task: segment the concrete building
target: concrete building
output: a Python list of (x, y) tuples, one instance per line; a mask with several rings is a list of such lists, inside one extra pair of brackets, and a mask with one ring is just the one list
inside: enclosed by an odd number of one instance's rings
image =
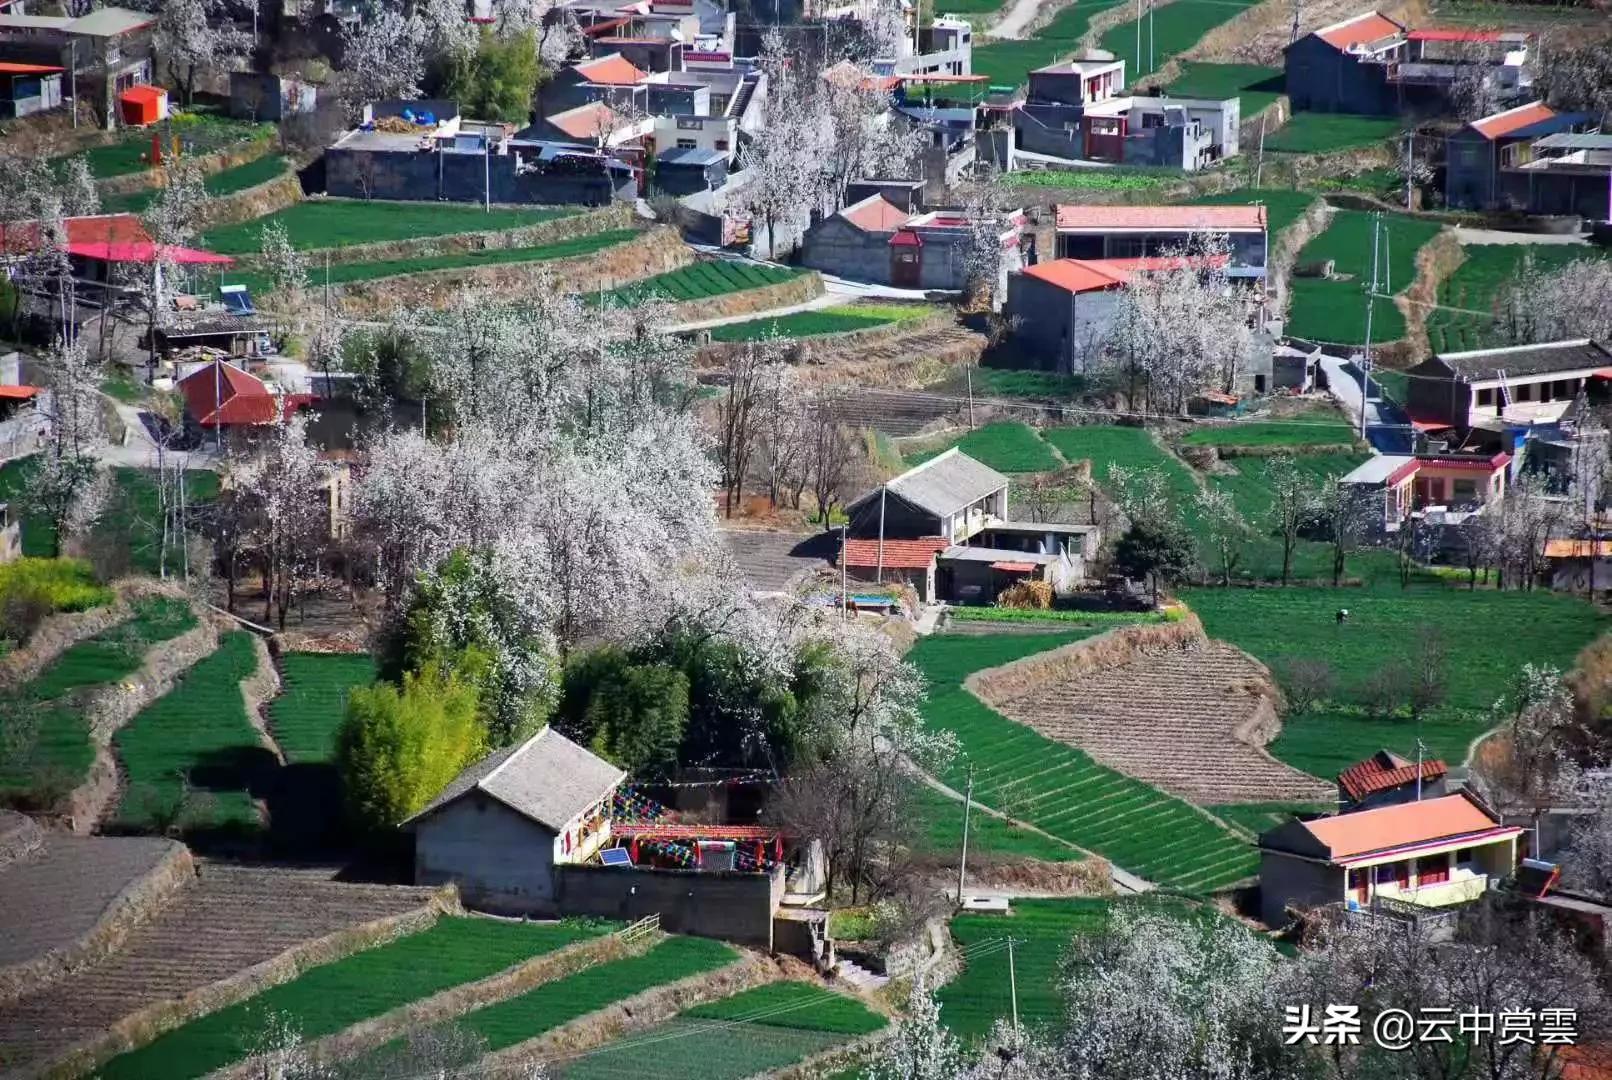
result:
[(487, 910), (523, 914), (553, 913), (557, 901), (556, 866), (583, 863), (611, 838), (611, 799), (626, 774), (548, 727), (520, 744), (490, 754), (464, 771), (420, 811), (403, 822), (401, 827), (415, 836), (415, 883), (425, 885), (454, 884), (468, 903)]
[(968, 21), (953, 16), (935, 15), (929, 26), (919, 29), (915, 48), (910, 36), (904, 37), (901, 55), (874, 59), (870, 67), (877, 75), (911, 75), (968, 76), (972, 74), (972, 26)]
[(661, 152), (672, 149), (717, 151), (731, 167), (743, 139), (757, 132), (764, 121), (765, 79), (763, 72), (722, 71), (674, 71), (651, 75), (641, 84), (646, 92), (645, 111), (655, 117), (652, 133), (654, 147)]
[(1264, 280), (1268, 253), (1267, 215), (1265, 206), (1104, 206), (1058, 205), (1055, 214), (1056, 255), (1061, 259), (1098, 260), (1136, 259), (1179, 253), (1211, 237), (1224, 238), (1230, 248), (1226, 275), (1234, 279)]
[(278, 122), (290, 116), (306, 114), (314, 111), (317, 105), (317, 88), (294, 78), (288, 78), (264, 72), (231, 72), (230, 77), (230, 115), (240, 119), (267, 122)]
[[(1509, 429), (1519, 436), (1533, 425), (1560, 421), (1582, 391), (1612, 366), (1612, 351), (1590, 340), (1571, 340), (1548, 343), (1438, 354), (1410, 369), (1405, 408), (1421, 431), (1452, 430), (1459, 434), (1479, 429), (1498, 437)], [(1513, 450), (1520, 439), (1513, 436), (1502, 449)]]
[[(970, 270), (969, 250), (974, 242), (973, 224), (959, 211), (942, 210), (911, 215), (875, 194), (810, 227), (802, 240), (801, 263), (810, 268), (855, 280), (913, 289), (956, 291), (967, 287)], [(1005, 297), (1008, 275), (1022, 264), (1023, 212), (1014, 210), (992, 225), (1004, 255), (998, 279), (993, 285), (993, 297)]]
[(156, 72), (156, 59), (152, 37), (156, 15), (113, 7), (102, 7), (78, 17), (46, 15), (0, 14), (0, 61), (59, 67), (66, 73), (62, 80), (64, 92), (90, 102), (108, 131), (117, 126), (117, 95), (136, 86), (153, 83)]
[(1114, 80), (1123, 81), (1123, 61), (1060, 64), (1031, 74), (1027, 99), (1009, 112), (1014, 149), (1053, 157), (1146, 167), (1167, 167), (1195, 171), (1239, 154), (1240, 102), (1236, 97), (1221, 100), (1121, 95)]
[(1389, 115), (1399, 111), (1399, 96), (1388, 80), (1389, 66), (1409, 58), (1404, 24), (1375, 11), (1368, 11), (1304, 35), (1284, 48), (1285, 88), (1294, 110)]
[[(1489, 210), (1502, 209), (1573, 213), (1583, 197), (1586, 218), (1606, 218), (1606, 181), (1612, 169), (1612, 154), (1598, 160), (1601, 149), (1597, 138), (1574, 135), (1595, 120), (1587, 114), (1558, 112), (1539, 100), (1470, 122), (1448, 138), (1446, 149), (1446, 202), (1453, 208)], [(1534, 210), (1534, 206), (1562, 207), (1556, 211)]]
[(1412, 455), (1375, 455), (1336, 481), (1369, 508), (1371, 528), (1380, 533), (1395, 533), (1411, 519), (1442, 525), (1459, 525), (1471, 516), (1488, 511), (1504, 497), (1513, 456), (1506, 453), (1481, 454), (1429, 453)]
[(1445, 780), (1448, 770), (1444, 762), (1436, 759), (1423, 760), (1420, 764), (1384, 749), (1344, 770), (1337, 776), (1339, 812), (1348, 812), (1441, 797), (1446, 794)]
[(1517, 861), (1517, 839), (1525, 830), (1501, 824), (1500, 817), (1465, 792), (1305, 821), (1295, 820), (1261, 834), (1259, 839), (1261, 904), (1263, 921), (1272, 926), (1285, 925), (1296, 911), (1340, 904), (1352, 911), (1370, 911), (1378, 899), (1428, 908), (1446, 907), (1474, 901), (1513, 871)]
[(14, 119), (60, 107), (63, 103), (62, 81), (63, 67), (56, 65), (0, 61), (0, 119)]

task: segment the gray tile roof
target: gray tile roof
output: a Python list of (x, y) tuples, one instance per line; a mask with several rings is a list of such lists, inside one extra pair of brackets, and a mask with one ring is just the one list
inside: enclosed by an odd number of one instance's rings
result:
[(405, 821), (405, 825), (419, 821), (476, 788), (550, 830), (557, 832), (573, 817), (612, 791), (627, 774), (548, 727), (522, 744), (494, 752), (466, 769), (423, 809)]
[(1438, 354), (1436, 358), (1464, 379), (1494, 379), (1502, 369), (1511, 377), (1584, 369), (1612, 368), (1612, 352), (1589, 340), (1574, 340), (1513, 347)]
[(887, 482), (888, 490), (926, 511), (941, 516), (955, 512), (1006, 486), (1008, 481), (1005, 476), (963, 453), (954, 447)]

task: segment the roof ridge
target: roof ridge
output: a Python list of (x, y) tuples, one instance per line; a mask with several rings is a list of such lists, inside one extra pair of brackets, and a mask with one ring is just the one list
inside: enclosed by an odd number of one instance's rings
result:
[(1313, 36), (1321, 36), (1332, 31), (1346, 27), (1371, 17), (1381, 17), (1404, 28), (1402, 24), (1374, 7), (1345, 19), (1317, 29), (1311, 32)]
[(519, 746), (515, 748), (497, 765), (484, 776), (480, 777), (473, 786), (485, 790), (484, 786), (496, 776), (512, 761), (526, 752), (553, 729), (552, 724), (546, 724), (543, 729), (532, 736)]
[(1433, 355), (1439, 358), (1455, 358), (1544, 349), (1589, 346), (1600, 347), (1592, 337), (1526, 344), (1494, 347), (1479, 349), (1437, 353)]

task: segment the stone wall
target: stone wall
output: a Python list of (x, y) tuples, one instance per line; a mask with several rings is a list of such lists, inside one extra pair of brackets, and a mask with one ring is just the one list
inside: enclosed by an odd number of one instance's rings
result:
[(773, 915), (782, 896), (783, 876), (781, 869), (772, 874), (717, 871), (713, 872), (564, 865), (555, 867), (555, 905), (558, 912), (567, 916), (592, 916), (630, 921), (658, 914), (661, 927), (668, 932), (710, 937), (770, 951), (773, 945)]
[(765, 312), (773, 309), (801, 304), (823, 294), (824, 288), (820, 274), (812, 271), (781, 283), (677, 303), (671, 306), (670, 317), (673, 325), (704, 320)]
[(1022, 698), (1043, 684), (1071, 679), (1086, 671), (1124, 664), (1148, 648), (1179, 647), (1206, 636), (1196, 615), (1189, 615), (1177, 622), (1125, 626), (1045, 652), (974, 673), (965, 680), (966, 688), (986, 703), (994, 706)]
[(302, 199), (302, 188), (295, 171), (289, 168), (284, 173), (260, 184), (212, 200), (207, 207), (208, 226), (213, 227), (252, 220), (286, 208)]

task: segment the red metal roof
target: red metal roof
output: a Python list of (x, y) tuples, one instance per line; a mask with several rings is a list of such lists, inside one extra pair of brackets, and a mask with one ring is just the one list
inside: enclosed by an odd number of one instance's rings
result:
[(1056, 209), (1056, 228), (1064, 229), (1178, 231), (1222, 231), (1264, 229), (1267, 223), (1266, 208), (1261, 205), (1193, 206), (1110, 206), (1058, 205)]
[(906, 246), (923, 247), (923, 241), (921, 237), (916, 231), (903, 228), (896, 231), (889, 242), (891, 246)]
[(50, 74), (63, 72), (63, 68), (59, 66), (43, 65), (26, 63), (0, 62), (0, 74), (19, 75)]
[(1494, 140), (1556, 116), (1557, 112), (1539, 100), (1483, 118), (1470, 124), (1471, 128), (1487, 139)]
[[(157, 251), (138, 216), (131, 214), (112, 214), (65, 219), (68, 254), (112, 262), (150, 263)], [(26, 254), (37, 250), (41, 241), (38, 222), (23, 222), (0, 228), (0, 250), (8, 254)], [(164, 256), (180, 264), (232, 264), (234, 260), (227, 256), (190, 248), (174, 247), (163, 250)]]
[(1419, 466), (1426, 467), (1487, 472), (1492, 473), (1504, 468), (1511, 460), (1510, 455), (1500, 452), (1487, 459), (1451, 458), (1433, 456), (1417, 458)]
[(1326, 848), (1334, 862), (1385, 854), (1398, 849), (1504, 833), (1493, 816), (1462, 793), (1437, 798), (1365, 810), (1304, 822), (1301, 826)]
[[(914, 540), (890, 539), (882, 540), (882, 566), (887, 569), (926, 569), (933, 564), (936, 554), (952, 545), (949, 541), (939, 536)], [(846, 567), (875, 568), (880, 565), (881, 540), (848, 538), (844, 543), (843, 560)]]
[(1037, 569), (1036, 564), (1024, 562), (1001, 561), (990, 564), (992, 569), (1008, 572), (1033, 572)]
[(158, 87), (143, 84), (130, 87), (118, 94), (119, 99), (144, 104), (152, 104), (159, 103), (167, 97), (166, 91)]
[(38, 395), (40, 391), (37, 387), (22, 385), (15, 386), (0, 386), (0, 400), (29, 400)]
[(1392, 488), (1397, 486), (1405, 480), (1415, 475), (1421, 466), (1419, 461), (1412, 459), (1395, 469), (1384, 481), (1386, 487)]
[[(1416, 764), (1384, 750), (1363, 761), (1349, 767), (1338, 775), (1338, 784), (1351, 799), (1358, 801), (1372, 794), (1414, 783), (1418, 772)], [(1437, 759), (1424, 761), (1421, 770), (1421, 778), (1425, 781), (1435, 780), (1446, 775), (1448, 769), (1443, 761)]]
[(281, 407), (260, 379), (230, 364), (216, 360), (180, 381), (179, 388), (186, 401), (187, 412), (200, 426), (248, 426), (272, 423), (281, 417)]
[(1346, 50), (1352, 46), (1368, 44), (1403, 32), (1403, 25), (1375, 11), (1369, 11), (1317, 31), (1316, 36), (1339, 50)]
[(633, 85), (645, 79), (645, 73), (620, 54), (612, 54), (576, 65), (576, 69), (588, 82), (612, 85)]
[(894, 231), (907, 221), (911, 215), (883, 198), (880, 194), (875, 194), (841, 210), (839, 215), (861, 230), (875, 232)]
[(1059, 259), (1054, 261), (1038, 263), (1023, 270), (1025, 275), (1041, 280), (1072, 293), (1099, 291), (1116, 288), (1128, 281), (1128, 276), (1114, 269), (1105, 268), (1100, 261), (1068, 259)]

